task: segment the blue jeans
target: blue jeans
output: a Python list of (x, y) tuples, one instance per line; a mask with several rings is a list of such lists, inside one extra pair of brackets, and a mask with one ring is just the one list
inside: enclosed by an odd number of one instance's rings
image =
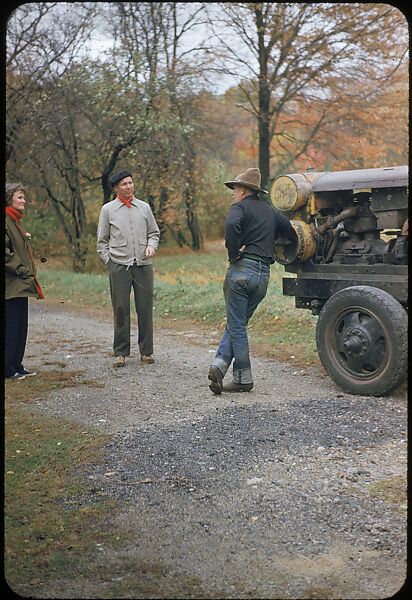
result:
[(212, 364), (218, 367), (224, 376), (229, 368), (233, 359), (233, 378), (236, 383), (253, 383), (252, 376), (247, 331), (246, 327), (257, 307), (266, 295), (270, 274), (270, 266), (264, 262), (243, 258), (230, 265), (225, 278), (223, 287), (225, 300), (227, 321), (224, 333)]

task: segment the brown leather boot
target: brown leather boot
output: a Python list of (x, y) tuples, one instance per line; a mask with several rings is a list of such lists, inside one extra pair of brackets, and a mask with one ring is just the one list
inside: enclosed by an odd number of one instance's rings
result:
[(125, 365), (125, 357), (120, 355), (121, 356), (116, 356), (115, 360), (113, 364), (113, 367), (117, 368), (120, 367), (124, 367)]
[(140, 359), (142, 363), (147, 364), (153, 364), (155, 361), (153, 355), (141, 355)]

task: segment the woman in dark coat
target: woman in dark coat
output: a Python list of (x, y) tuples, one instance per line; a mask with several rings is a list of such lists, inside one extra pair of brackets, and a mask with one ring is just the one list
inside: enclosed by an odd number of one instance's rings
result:
[(37, 374), (24, 368), (23, 361), (27, 337), (28, 323), (28, 297), (45, 298), (36, 277), (36, 271), (30, 245), (30, 235), (23, 228), (21, 221), (24, 215), (25, 203), (25, 188), (20, 184), (6, 184), (5, 250), (5, 378), (18, 380)]

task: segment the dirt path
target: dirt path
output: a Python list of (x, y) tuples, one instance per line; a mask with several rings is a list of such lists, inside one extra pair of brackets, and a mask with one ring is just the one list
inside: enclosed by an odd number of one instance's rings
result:
[[(252, 359), (256, 386), (252, 393), (214, 396), (207, 387), (207, 370), (218, 340), (190, 329), (179, 333), (156, 331), (156, 364), (143, 366), (138, 363), (136, 339), (133, 335), (133, 353), (124, 369), (111, 368), (112, 323), (66, 312), (44, 303), (30, 304), (30, 338), (27, 351), (27, 366), (44, 370), (65, 362), (67, 369), (84, 369), (85, 377), (99, 380), (105, 387), (70, 388), (53, 394), (35, 409), (49, 415), (56, 415), (111, 434), (104, 464), (92, 465), (85, 475), (119, 503), (114, 525), (130, 540), (119, 550), (100, 548), (92, 559), (116, 580), (128, 579), (123, 598), (387, 598), (403, 586), (406, 570), (406, 506), (392, 497), (397, 485), (406, 488), (407, 430), (406, 393), (383, 398), (354, 397), (343, 393), (315, 370), (302, 371), (267, 359)], [(40, 592), (44, 598), (105, 598), (95, 581), (73, 578)], [(141, 566), (153, 587), (142, 587), (135, 565)], [(26, 586), (24, 593), (36, 598), (36, 591)]]

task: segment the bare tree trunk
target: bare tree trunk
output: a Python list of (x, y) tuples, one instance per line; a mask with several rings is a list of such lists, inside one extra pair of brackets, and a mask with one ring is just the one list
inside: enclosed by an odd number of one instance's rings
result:
[(82, 273), (85, 272), (87, 250), (82, 243), (83, 240), (77, 239), (72, 247), (72, 267), (74, 272)]
[(259, 142), (259, 166), (262, 178), (261, 185), (266, 190), (269, 182), (270, 172), (270, 117), (269, 113), (270, 109), (270, 97), (271, 93), (268, 78), (268, 54), (265, 45), (264, 36), (265, 26), (260, 4), (255, 4), (255, 11), (256, 21), (258, 36), (258, 48), (259, 70), (258, 93), (258, 120)]
[(197, 251), (201, 249), (201, 239), (199, 223), (196, 212), (195, 207), (195, 201), (193, 196), (188, 188), (185, 192), (186, 217), (188, 226), (191, 234), (191, 248)]
[(103, 192), (103, 204), (107, 203), (111, 198), (113, 192), (112, 187), (110, 181), (111, 175), (111, 171), (105, 171), (102, 175), (101, 180)]
[[(64, 131), (56, 130), (57, 136), (55, 146), (56, 150), (54, 154), (55, 166), (62, 176), (59, 180), (65, 182), (65, 193), (66, 201), (62, 198), (61, 191), (56, 191), (58, 187), (54, 188), (52, 170), (41, 162), (40, 156), (36, 157), (35, 162), (42, 179), (42, 185), (48, 196), (59, 220), (71, 251), (73, 270), (77, 272), (84, 272), (87, 250), (85, 243), (85, 236), (87, 229), (86, 215), (81, 190), (78, 162), (78, 152), (76, 140), (70, 144), (70, 138), (76, 139), (69, 134), (75, 132), (71, 121), (70, 126)], [(61, 150), (62, 154), (58, 155), (57, 147)]]
[(197, 251), (201, 249), (201, 239), (200, 228), (196, 208), (196, 191), (195, 168), (195, 153), (188, 137), (184, 135), (184, 139), (187, 150), (186, 163), (184, 196), (187, 224), (191, 234), (191, 245), (192, 249)]
[[(165, 221), (165, 213), (170, 203), (168, 190), (163, 186), (161, 186), (158, 201), (157, 203), (154, 194), (149, 194), (147, 197), (148, 202), (155, 216), (160, 232), (160, 237), (159, 242), (161, 245), (164, 241), (164, 237), (167, 230), (167, 225)], [(156, 211), (156, 203), (158, 207)]]
[(175, 240), (179, 247), (183, 247), (186, 246), (190, 247), (190, 245), (187, 241), (185, 236), (181, 229), (181, 228), (179, 224), (175, 224), (174, 228), (172, 225), (168, 224), (167, 223), (167, 227), (170, 232)]

